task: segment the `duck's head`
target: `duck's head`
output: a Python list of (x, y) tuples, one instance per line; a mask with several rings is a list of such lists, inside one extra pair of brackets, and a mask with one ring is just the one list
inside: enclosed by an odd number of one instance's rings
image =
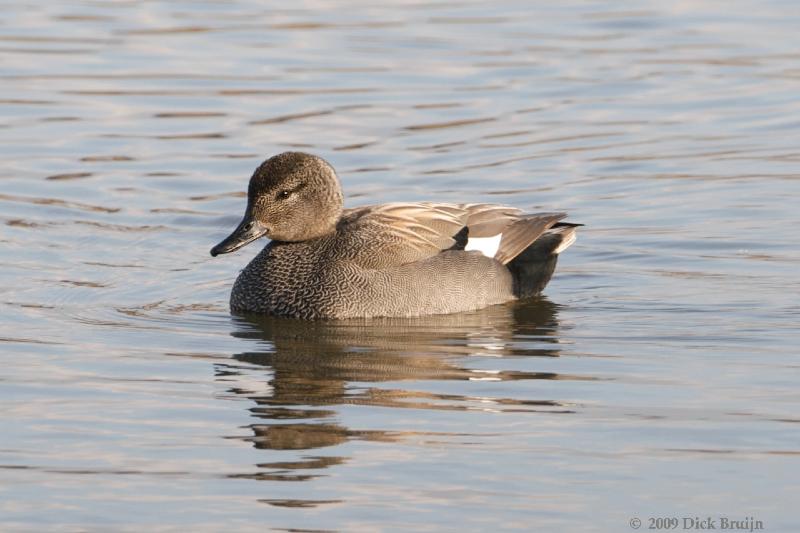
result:
[(211, 249), (211, 256), (231, 252), (263, 236), (277, 241), (298, 242), (320, 237), (334, 230), (343, 208), (343, 197), (339, 181), (331, 165), (319, 157), (301, 152), (286, 152), (267, 159), (257, 168), (250, 180), (248, 191), (248, 200), (244, 218), (232, 234)]

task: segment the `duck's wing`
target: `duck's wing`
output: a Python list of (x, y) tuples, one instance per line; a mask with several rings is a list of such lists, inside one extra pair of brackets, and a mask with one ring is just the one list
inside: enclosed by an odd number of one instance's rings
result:
[(423, 260), (451, 248), (458, 248), (459, 233), (464, 233), (468, 216), (468, 212), (456, 204), (410, 203), (391, 203), (345, 210), (337, 228), (337, 238), (334, 244), (337, 248), (337, 256), (344, 257), (366, 268), (383, 268)]
[(337, 255), (344, 256), (366, 268), (383, 268), (422, 260), (447, 250), (475, 250), (506, 264), (524, 250), (566, 214), (560, 213), (525, 214), (519, 209), (493, 204), (445, 204), (421, 202), (417, 203), (395, 203), (345, 210), (337, 230)]
[(478, 250), (485, 254), (493, 257), (502, 264), (506, 264), (514, 259), (560, 220), (566, 217), (566, 213), (543, 213), (527, 214), (517, 208), (493, 204), (459, 204), (460, 208), (467, 212), (468, 240), (465, 246), (465, 250)]

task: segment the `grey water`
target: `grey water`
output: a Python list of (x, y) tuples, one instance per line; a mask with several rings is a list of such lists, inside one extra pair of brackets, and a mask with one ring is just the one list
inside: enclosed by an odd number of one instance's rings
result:
[[(282, 3), (241, 0), (3, 2), (0, 35), (0, 531), (445, 531), (456, 530), (629, 531), (653, 527), (655, 518), (678, 519), (681, 531), (698, 519), (760, 521), (765, 531), (798, 531), (800, 489), (800, 231), (800, 10), (794, 1), (591, 2), (351, 1)], [(390, 201), (495, 202), (530, 210), (564, 210), (584, 226), (541, 298), (453, 316), (312, 323), (230, 315), (227, 304), (231, 282), (262, 244), (213, 260), (207, 252), (240, 221), (251, 171), (267, 156), (290, 149), (317, 153), (338, 168), (349, 206)]]

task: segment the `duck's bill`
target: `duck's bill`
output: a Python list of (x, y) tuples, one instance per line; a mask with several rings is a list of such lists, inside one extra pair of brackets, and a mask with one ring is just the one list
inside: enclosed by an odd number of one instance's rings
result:
[(213, 256), (232, 252), (267, 234), (268, 228), (256, 220), (246, 215), (245, 217), (236, 229), (226, 238), (210, 250), (210, 254)]

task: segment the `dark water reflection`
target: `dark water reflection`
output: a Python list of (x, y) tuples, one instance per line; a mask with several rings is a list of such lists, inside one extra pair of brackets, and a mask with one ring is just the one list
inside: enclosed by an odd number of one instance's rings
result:
[[(575, 406), (548, 397), (539, 399), (492, 396), (472, 396), (441, 391), (441, 383), (454, 381), (593, 380), (592, 376), (574, 376), (549, 372), (522, 371), (504, 368), (505, 357), (550, 358), (559, 357), (558, 307), (545, 297), (520, 304), (498, 305), (476, 312), (420, 318), (363, 319), (309, 323), (255, 315), (240, 316), (235, 320), (232, 335), (256, 345), (255, 350), (234, 354), (234, 359), (247, 365), (215, 363), (216, 379), (225, 386), (228, 394), (247, 399), (253, 422), (245, 426), (246, 435), (229, 437), (251, 443), (255, 449), (280, 453), (299, 452), (299, 456), (257, 463), (253, 472), (232, 474), (230, 478), (266, 481), (311, 481), (355, 459), (349, 455), (341, 455), (342, 444), (352, 441), (390, 444), (419, 439), (439, 442), (481, 440), (490, 435), (485, 431), (449, 431), (406, 428), (392, 429), (349, 427), (340, 417), (339, 406), (400, 409), (414, 417), (422, 416), (420, 410), (508, 413), (572, 414)], [(259, 500), (274, 506), (310, 508), (342, 501), (303, 498)], [(268, 377), (260, 390), (238, 384), (240, 378), (251, 384), (258, 367)], [(472, 368), (469, 360), (491, 357), (497, 363), (490, 368)], [(316, 455), (328, 448), (334, 455)]]
[[(244, 390), (234, 386), (228, 391), (248, 398), (257, 405), (249, 410), (259, 422), (251, 425), (253, 445), (260, 448), (297, 450), (333, 446), (352, 439), (390, 441), (403, 438), (408, 432), (353, 430), (325, 420), (337, 417), (337, 412), (329, 407), (345, 404), (410, 409), (464, 410), (474, 409), (521, 412), (571, 413), (570, 408), (552, 399), (530, 400), (463, 396), (418, 390), (418, 382), (429, 380), (489, 380), (493, 381), (591, 379), (554, 373), (470, 368), (465, 363), (468, 357), (492, 356), (559, 357), (557, 307), (546, 298), (522, 304), (494, 306), (478, 312), (409, 319), (374, 319), (305, 323), (293, 320), (251, 315), (238, 318), (233, 336), (254, 341), (263, 347), (259, 350), (235, 354), (235, 360), (265, 367), (271, 374), (267, 392)], [(237, 368), (218, 363), (217, 379), (223, 383), (236, 382)], [(401, 384), (407, 381), (417, 382), (417, 390), (404, 390)], [(522, 337), (537, 343), (530, 347), (516, 346)], [(298, 468), (312, 468), (308, 462), (300, 462)], [(391, 382), (392, 388), (381, 387)]]

